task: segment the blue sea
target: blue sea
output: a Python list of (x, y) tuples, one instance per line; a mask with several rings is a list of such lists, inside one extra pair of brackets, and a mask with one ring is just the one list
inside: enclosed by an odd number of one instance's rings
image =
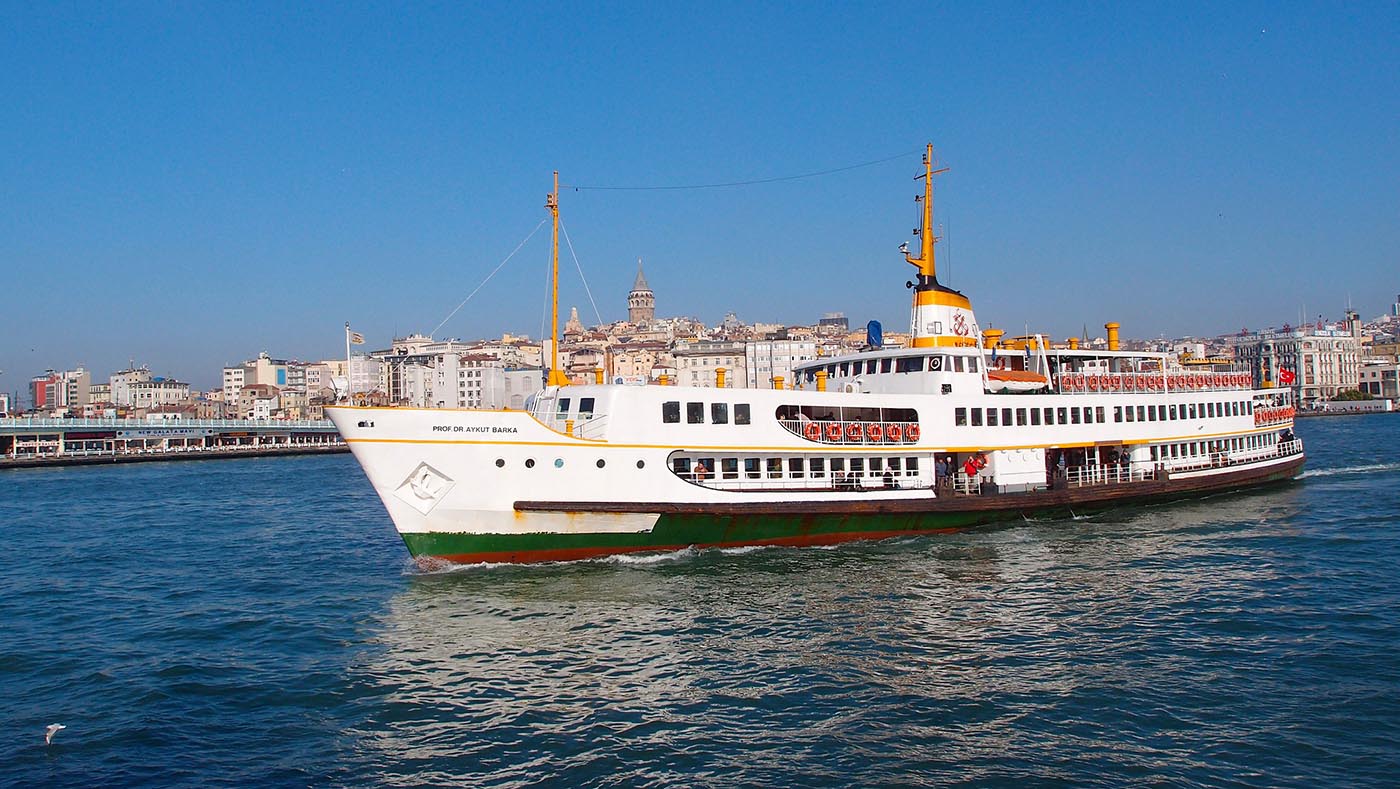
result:
[[(358, 467), (348, 455), (7, 471), (0, 482), (0, 786), (1124, 786), (1396, 786), (1400, 769), (1400, 415), (1305, 420), (1297, 426), (1311, 456), (1303, 479), (1281, 487), (1074, 520), (1015, 522), (961, 533), (816, 549), (711, 550), (528, 567), (494, 566), (426, 572), (414, 567)], [(45, 726), (66, 725), (46, 747)]]

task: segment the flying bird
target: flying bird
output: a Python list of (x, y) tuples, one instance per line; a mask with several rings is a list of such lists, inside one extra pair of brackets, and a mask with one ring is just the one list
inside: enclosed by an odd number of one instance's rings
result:
[(65, 725), (55, 723), (46, 727), (45, 740), (46, 745), (51, 745), (54, 735), (61, 730), (67, 728)]

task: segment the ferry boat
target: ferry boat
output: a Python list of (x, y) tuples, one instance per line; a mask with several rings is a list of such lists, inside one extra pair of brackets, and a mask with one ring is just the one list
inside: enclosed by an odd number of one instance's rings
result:
[[(979, 328), (969, 297), (938, 282), (935, 263), (932, 145), (925, 152), (918, 255), (904, 254), (915, 268), (910, 347), (880, 348), (805, 363), (770, 389), (652, 385), (569, 385), (559, 368), (556, 341), (547, 385), (521, 410), (489, 411), (339, 406), (326, 409), (368, 477), (414, 558), (458, 563), (562, 561), (621, 553), (751, 545), (809, 546), (954, 530), (1011, 519), (1058, 517), (1235, 490), (1292, 479), (1304, 465), (1303, 443), (1294, 436), (1292, 391), (1239, 371), (1188, 368), (1170, 354), (1119, 350), (1116, 323), (1108, 323), (1108, 349), (1054, 348), (1041, 336), (1006, 339), (1001, 331)], [(555, 337), (557, 341), (558, 173), (546, 206), (555, 217)]]

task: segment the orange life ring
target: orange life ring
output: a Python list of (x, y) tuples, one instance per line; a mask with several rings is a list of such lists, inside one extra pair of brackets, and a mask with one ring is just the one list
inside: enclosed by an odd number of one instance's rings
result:
[(806, 439), (813, 441), (819, 441), (822, 434), (822, 429), (816, 422), (807, 422), (803, 429), (803, 434)]
[(840, 423), (836, 422), (829, 422), (826, 428), (826, 436), (829, 442), (841, 442), (843, 431)]
[(883, 442), (883, 426), (879, 423), (869, 423), (866, 429), (866, 435), (869, 441), (874, 442)]
[(903, 439), (903, 430), (900, 424), (896, 423), (891, 423), (886, 430), (886, 437), (888, 441), (895, 442), (901, 442)]
[(1100, 387), (1100, 377), (1096, 375), (1088, 377), (1088, 385), (1090, 390), (1097, 392)]
[(846, 424), (845, 433), (847, 440), (852, 441), (860, 441), (863, 435), (863, 430), (860, 422), (850, 422)]
[(911, 424), (906, 427), (905, 433), (907, 441), (912, 442), (918, 442), (921, 434), (920, 426), (917, 424)]

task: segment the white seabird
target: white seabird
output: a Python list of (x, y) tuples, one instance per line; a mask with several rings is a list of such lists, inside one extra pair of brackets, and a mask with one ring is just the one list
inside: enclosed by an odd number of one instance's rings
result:
[(55, 723), (46, 727), (45, 740), (46, 745), (50, 745), (55, 734), (59, 731), (66, 728), (66, 725)]

